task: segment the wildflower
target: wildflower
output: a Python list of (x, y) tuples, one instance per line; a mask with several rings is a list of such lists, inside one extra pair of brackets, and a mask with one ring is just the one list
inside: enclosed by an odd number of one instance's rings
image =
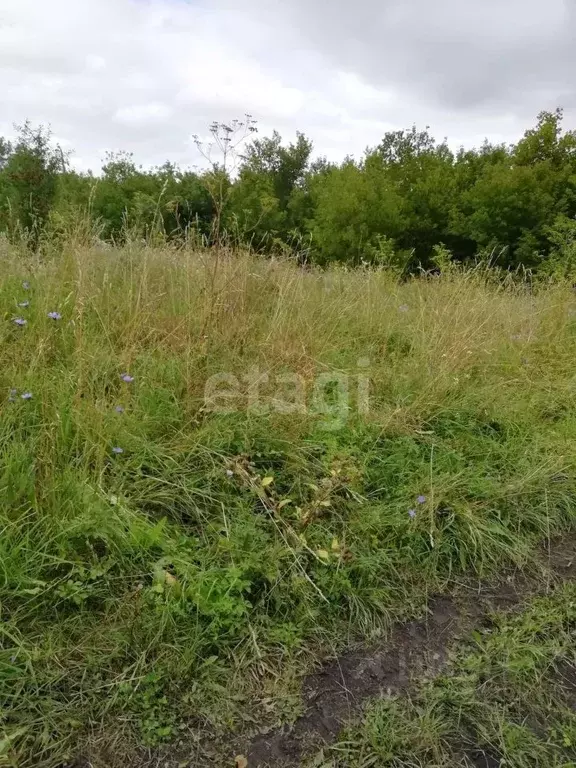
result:
[(49, 312), (47, 316), (51, 319), (57, 321), (61, 320), (62, 316), (59, 312), (53, 311), (54, 312)]
[(416, 512), (414, 509), (410, 509), (408, 512), (409, 517), (412, 519), (414, 519), (416, 516)]
[(9, 398), (8, 398), (10, 402), (14, 402), (16, 401), (17, 391), (16, 389), (11, 389), (10, 392)]
[(24, 281), (23, 280), (22, 287), (25, 290), (29, 290), (30, 288), (30, 284), (28, 281)]
[(120, 405), (118, 405), (115, 407), (115, 411), (119, 414), (123, 414), (125, 411), (124, 407)]
[(27, 300), (22, 302), (21, 302), (17, 305), (21, 308), (28, 308), (30, 304), (31, 303)]
[(14, 318), (13, 322), (17, 325), (21, 327), (25, 326), (27, 324), (27, 320), (24, 319), (20, 317), (16, 317), (18, 318)]
[(226, 475), (228, 478), (232, 478), (234, 476), (234, 472), (232, 470), (228, 469), (226, 471)]
[(133, 377), (127, 373), (123, 373), (122, 375), (121, 373), (121, 379), (126, 383), (131, 383), (134, 381), (134, 377)]
[(112, 449), (113, 453), (118, 455), (123, 453), (125, 451), (120, 447), (113, 447)]
[(421, 505), (422, 504), (426, 503), (426, 497), (423, 495), (421, 495), (417, 497), (417, 503)]
[(31, 400), (33, 396), (32, 393), (28, 392), (26, 392), (21, 395), (21, 399), (26, 400), (26, 401)]
[(409, 309), (408, 305), (404, 304), (399, 306), (399, 311), (405, 313), (409, 311)]

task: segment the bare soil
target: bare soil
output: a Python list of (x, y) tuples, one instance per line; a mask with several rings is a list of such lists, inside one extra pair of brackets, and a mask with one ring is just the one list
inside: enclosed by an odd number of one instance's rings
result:
[[(249, 768), (282, 768), (299, 765), (305, 755), (335, 741), (345, 724), (357, 717), (368, 700), (401, 692), (414, 680), (437, 675), (447, 663), (451, 646), (475, 629), (485, 625), (494, 611), (518, 608), (529, 597), (540, 590), (542, 582), (529, 579), (522, 572), (510, 573), (498, 586), (470, 588), (467, 594), (460, 589), (458, 595), (437, 597), (430, 602), (426, 616), (422, 620), (395, 627), (383, 646), (353, 650), (327, 662), (323, 667), (304, 681), (303, 692), (306, 712), (294, 723), (254, 737), (245, 747)], [(576, 534), (554, 541), (544, 554), (549, 575), (548, 587), (553, 588), (554, 583), (576, 578)], [(492, 756), (479, 753), (475, 758), (477, 766), (495, 766)]]
[[(413, 682), (439, 674), (446, 665), (452, 649), (467, 638), (473, 630), (490, 627), (492, 613), (501, 610), (519, 610), (528, 599), (554, 589), (556, 584), (576, 578), (576, 532), (550, 542), (540, 558), (546, 575), (529, 576), (521, 570), (505, 573), (497, 584), (470, 583), (457, 585), (453, 594), (438, 596), (430, 601), (423, 619), (399, 625), (378, 645), (357, 648), (325, 661), (317, 671), (305, 678), (302, 692), (304, 713), (292, 723), (241, 737), (230, 735), (229, 739), (200, 728), (193, 729), (195, 736), (186, 747), (186, 737), (175, 747), (168, 747), (123, 763), (126, 768), (223, 768), (236, 766), (235, 756), (242, 755), (248, 760), (248, 768), (293, 768), (322, 748), (335, 742), (345, 725), (357, 719), (367, 703), (377, 697), (388, 696), (406, 691)], [(493, 768), (501, 763), (498, 758), (479, 750), (465, 753), (471, 765), (481, 768)], [(560, 682), (576, 700), (576, 671), (571, 668), (566, 670)], [(79, 761), (75, 767), (101, 766), (101, 762)]]

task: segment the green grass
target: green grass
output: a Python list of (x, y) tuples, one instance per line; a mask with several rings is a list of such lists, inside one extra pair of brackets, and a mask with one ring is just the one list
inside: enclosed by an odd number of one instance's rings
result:
[[(391, 621), (417, 612), (426, 597), (463, 571), (489, 576), (507, 563), (528, 564), (535, 542), (575, 524), (575, 405), (576, 302), (569, 285), (534, 289), (499, 283), (481, 271), (420, 279), (398, 286), (383, 271), (303, 270), (285, 262), (234, 254), (222, 256), (213, 286), (213, 262), (208, 254), (146, 248), (72, 249), (43, 260), (30, 260), (0, 243), (0, 508), (0, 758), (7, 766), (55, 766), (77, 754), (108, 755), (105, 765), (122, 765), (138, 744), (153, 745), (177, 739), (182, 723), (196, 722), (213, 730), (248, 727), (294, 715), (300, 676), (323, 653), (382, 631)], [(310, 399), (314, 380), (326, 371), (350, 375), (352, 396), (347, 420), (340, 425), (318, 412), (261, 414), (242, 405), (232, 414), (213, 413), (203, 402), (208, 377), (224, 372), (243, 377), (255, 366), (272, 379), (261, 391), (269, 400), (279, 374), (298, 373)], [(371, 378), (370, 412), (359, 415), (354, 395), (359, 371)], [(413, 520), (407, 515), (420, 494), (427, 496)], [(11, 322), (17, 314), (28, 319), (25, 328)], [(60, 322), (46, 318), (53, 309), (63, 314)], [(130, 385), (119, 378), (125, 370), (135, 377)]]
[(569, 583), (551, 596), (534, 600), (520, 615), (497, 615), (492, 626), (482, 634), (477, 633), (473, 644), (456, 652), (449, 672), (416, 688), (409, 697), (380, 700), (370, 708), (362, 724), (344, 734), (340, 743), (315, 759), (314, 768), (447, 768), (500, 765), (509, 768), (573, 768), (576, 762), (576, 587)]

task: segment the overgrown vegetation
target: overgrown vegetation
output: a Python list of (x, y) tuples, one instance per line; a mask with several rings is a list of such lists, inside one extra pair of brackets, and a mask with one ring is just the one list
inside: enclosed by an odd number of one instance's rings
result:
[[(526, 287), (486, 269), (452, 270), (400, 283), (384, 269), (300, 268), (293, 261), (220, 250), (218, 271), (213, 270), (213, 252), (170, 247), (81, 248), (75, 240), (40, 255), (1, 243), (0, 296), (0, 755), (7, 766), (56, 766), (82, 752), (108, 768), (127, 765), (137, 746), (187, 738), (190, 724), (220, 732), (292, 716), (298, 707), (298, 676), (322, 653), (378, 632), (392, 620), (417, 612), (427, 596), (462, 571), (488, 575), (507, 563), (527, 564), (536, 541), (572, 526), (576, 515), (574, 442), (576, 430), (573, 360), (576, 350), (576, 302), (570, 284)], [(350, 377), (349, 402), (339, 421), (310, 404), (314, 383), (325, 374)], [(253, 383), (261, 377), (260, 403), (272, 403), (286, 373), (301, 377), (307, 409), (259, 411)], [(203, 395), (210, 376), (226, 373), (237, 377), (236, 411), (212, 412)], [(370, 409), (359, 408), (358, 376), (370, 378)], [(330, 398), (338, 394), (323, 377)]]
[[(437, 266), (439, 252), (445, 261), (470, 264), (479, 259), (512, 269), (520, 267), (552, 274), (573, 275), (576, 205), (576, 131), (562, 131), (562, 111), (540, 113), (537, 124), (514, 146), (486, 144), (475, 150), (452, 151), (445, 142), (438, 143), (425, 129), (389, 132), (359, 160), (348, 158), (338, 165), (313, 156), (312, 143), (301, 133), (293, 144), (284, 145), (279, 134), (256, 138), (253, 118), (210, 126), (211, 142), (196, 142), (209, 167), (204, 171), (183, 170), (166, 161), (163, 167), (143, 170), (129, 153), (110, 153), (98, 176), (73, 171), (65, 154), (51, 145), (49, 132), (23, 125), (14, 144), (0, 138), (0, 229), (37, 247), (41, 232), (48, 241), (82, 237), (88, 244), (98, 238), (119, 243), (143, 239), (250, 246), (258, 252), (296, 255), (299, 260), (327, 265), (333, 262), (383, 264), (403, 274)], [(195, 152), (191, 164), (201, 158)]]
[(344, 735), (340, 744), (314, 763), (315, 768), (405, 768), (465, 768), (499, 766), (510, 768), (568, 768), (576, 763), (576, 659), (575, 655), (576, 591), (572, 583), (550, 596), (536, 600), (519, 615), (497, 615), (492, 627), (476, 635), (473, 646), (458, 650), (449, 673), (424, 684), (409, 697), (383, 700), (374, 705), (361, 725)]

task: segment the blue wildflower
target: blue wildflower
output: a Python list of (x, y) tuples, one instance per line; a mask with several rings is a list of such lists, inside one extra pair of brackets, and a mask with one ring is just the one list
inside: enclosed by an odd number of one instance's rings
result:
[(26, 401), (31, 400), (33, 396), (32, 393), (28, 392), (26, 392), (21, 395), (21, 399), (26, 400)]
[(112, 450), (113, 453), (118, 455), (123, 453), (125, 451), (120, 447), (113, 447)]
[(125, 411), (124, 407), (120, 405), (117, 405), (115, 408), (116, 413), (121, 414), (123, 414)]
[(412, 519), (414, 519), (416, 516), (416, 512), (414, 509), (410, 509), (408, 512), (409, 517)]
[(422, 504), (426, 503), (426, 496), (422, 495), (421, 495), (417, 497), (417, 503), (421, 505)]
[(51, 319), (57, 321), (61, 320), (62, 316), (59, 312), (53, 311), (54, 312), (49, 312), (47, 316)]
[(30, 302), (27, 300), (19, 303), (18, 302), (18, 306), (21, 308), (27, 308), (30, 306)]
[(123, 373), (122, 375), (121, 373), (121, 379), (126, 383), (131, 383), (134, 381), (134, 377), (133, 377), (127, 373)]
[(21, 327), (25, 326), (27, 324), (27, 320), (23, 318), (19, 317), (15, 318), (14, 318), (13, 322), (17, 325)]
[(30, 284), (28, 281), (24, 281), (22, 284), (22, 288), (25, 290), (29, 290), (30, 288)]

